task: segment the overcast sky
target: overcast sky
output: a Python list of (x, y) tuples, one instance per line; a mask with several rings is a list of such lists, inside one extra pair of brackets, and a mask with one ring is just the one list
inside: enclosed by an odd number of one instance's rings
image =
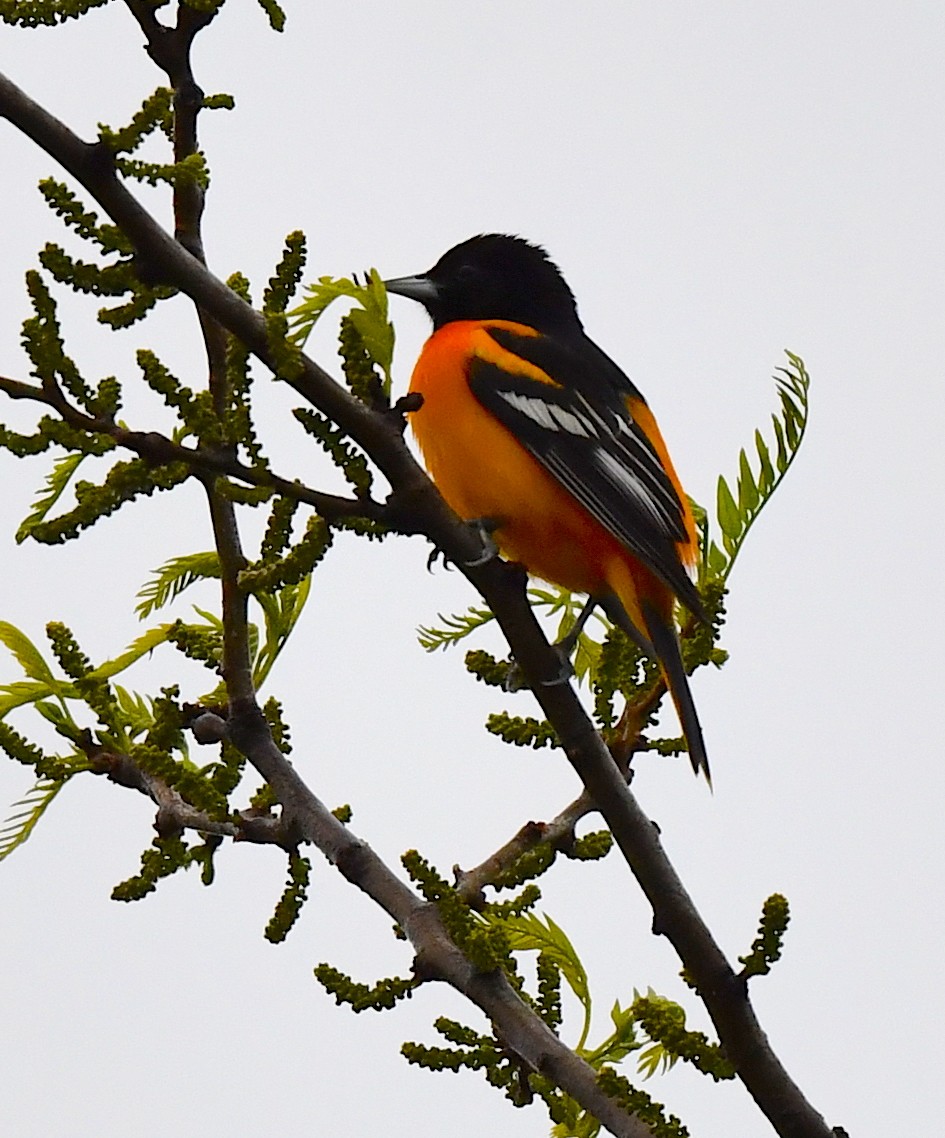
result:
[[(206, 91), (232, 91), (238, 109), (204, 116), (203, 139), (213, 173), (205, 230), (212, 269), (248, 272), (258, 295), (290, 229), (308, 233), (311, 277), (376, 267), (386, 276), (422, 271), (455, 242), (488, 229), (519, 233), (545, 245), (573, 285), (587, 330), (637, 381), (656, 412), (687, 490), (705, 504), (777, 404), (770, 375), (788, 348), (804, 357), (813, 378), (810, 435), (791, 475), (752, 534), (731, 581), (725, 668), (693, 679), (715, 777), (713, 796), (682, 761), (642, 760), (635, 787), (697, 903), (731, 958), (748, 950), (765, 896), (783, 890), (794, 913), (782, 961), (751, 992), (773, 1046), (817, 1108), (855, 1137), (931, 1133), (945, 1109), (941, 1072), (943, 799), (942, 698), (943, 302), (945, 298), (943, 11), (940, 3), (584, 3), (289, 2), (287, 33), (275, 36), (254, 4), (233, 2), (199, 43), (196, 76)], [(180, 874), (140, 904), (111, 903), (110, 887), (135, 872), (154, 816), (145, 799), (90, 777), (68, 786), (30, 842), (0, 867), (0, 1053), (3, 1130), (20, 1138), (263, 1134), (538, 1136), (549, 1128), (542, 1106), (516, 1112), (478, 1076), (422, 1073), (398, 1056), (403, 1039), (438, 1042), (430, 1023), (440, 1013), (481, 1025), (457, 996), (430, 986), (392, 1014), (356, 1016), (335, 1006), (310, 976), (322, 959), (367, 981), (409, 969), (409, 950), (389, 936), (389, 920), (315, 855), (311, 903), (285, 946), (271, 947), (261, 936), (285, 877), (277, 850), (224, 848), (213, 888)], [(458, 573), (426, 573), (426, 543), (398, 538), (380, 546), (340, 540), (317, 578), (306, 619), (272, 681), (293, 727), (294, 761), (324, 801), (353, 805), (353, 828), (391, 862), (415, 846), (443, 869), (480, 862), (527, 820), (551, 817), (576, 793), (575, 779), (561, 754), (506, 749), (480, 727), (489, 710), (534, 711), (530, 695), (500, 696), (468, 681), (460, 653), (424, 656), (413, 629), (476, 600)], [(0, 454), (0, 615), (40, 640), (46, 619), (65, 619), (95, 660), (114, 655), (138, 633), (133, 593), (158, 563), (211, 543), (199, 496), (193, 489), (127, 509), (67, 548), (15, 547), (11, 536), (41, 483), (48, 459), (20, 463)], [(124, 6), (116, 3), (58, 31), (0, 30), (2, 69), (86, 138), (100, 121), (122, 125), (159, 81)], [(693, 1027), (707, 1026), (624, 864), (614, 855), (601, 865), (565, 865), (543, 881), (543, 908), (568, 931), (587, 963), (596, 999), (595, 1039), (607, 1032), (609, 1006), (647, 985), (686, 1004)], [(55, 166), (2, 123), (3, 258), (0, 267), (0, 374), (27, 376), (18, 331), (27, 310), (21, 275), (60, 230), (33, 188)], [(64, 303), (68, 346), (92, 378), (115, 371), (133, 385), (135, 348), (153, 344), (186, 383), (202, 382), (195, 328), (185, 303), (170, 304), (154, 323), (112, 337), (83, 319), (98, 303)], [(701, 1138), (760, 1138), (772, 1132), (739, 1083), (715, 1086), (682, 1066), (648, 1086)], [(256, 397), (280, 471), (323, 485), (323, 468), (286, 413), (292, 401), (260, 380)], [(397, 385), (402, 390), (427, 326), (419, 308), (395, 298)], [(207, 687), (170, 653), (155, 655), (140, 682)], [(28, 771), (0, 762), (0, 811), (28, 790)], [(150, 404), (130, 395), (128, 421), (147, 428)], [(314, 344), (320, 362), (333, 368), (331, 327)], [(0, 421), (25, 426), (28, 408), (0, 406)], [(18, 679), (13, 662), (0, 655), (0, 683)]]

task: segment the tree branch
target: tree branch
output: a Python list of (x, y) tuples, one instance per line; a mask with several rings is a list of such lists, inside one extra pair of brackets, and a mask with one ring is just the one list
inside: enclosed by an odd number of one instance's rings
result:
[(258, 709), (245, 706), (230, 726), (229, 736), (273, 788), (302, 838), (313, 843), (342, 874), (385, 910), (404, 931), (417, 952), (416, 970), (420, 977), (443, 980), (465, 995), (489, 1017), (505, 1042), (532, 1069), (545, 1074), (592, 1113), (613, 1134), (623, 1138), (652, 1138), (648, 1127), (625, 1111), (597, 1087), (595, 1071), (566, 1046), (522, 1001), (501, 972), (479, 973), (449, 937), (434, 906), (423, 901), (385, 865), (372, 849), (335, 818), (307, 786), (272, 741), (268, 726)]

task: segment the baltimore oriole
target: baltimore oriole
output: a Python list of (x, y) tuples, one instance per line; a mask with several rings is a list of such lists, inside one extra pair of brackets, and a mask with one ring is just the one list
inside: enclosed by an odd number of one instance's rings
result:
[(679, 649), (673, 614), (675, 598), (704, 620), (698, 592), (688, 574), (699, 556), (694, 518), (654, 418), (638, 388), (584, 332), (570, 288), (544, 250), (517, 237), (489, 233), (475, 237), (449, 250), (428, 273), (385, 282), (388, 291), (420, 301), (433, 320), (433, 330), (415, 366), (409, 390), (423, 396), (410, 421), (431, 476), (448, 504), (464, 519), (488, 520), (500, 552), (533, 575), (590, 597), (660, 665), (681, 721), (693, 769), (710, 775), (702, 733)]

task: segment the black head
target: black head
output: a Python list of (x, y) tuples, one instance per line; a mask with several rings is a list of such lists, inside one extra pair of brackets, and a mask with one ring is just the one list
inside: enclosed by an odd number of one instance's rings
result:
[(452, 321), (500, 319), (525, 324), (547, 333), (581, 329), (573, 294), (557, 268), (543, 249), (518, 237), (499, 234), (482, 234), (453, 247), (426, 273), (385, 282), (388, 291), (412, 298), (423, 304), (432, 318), (435, 329)]

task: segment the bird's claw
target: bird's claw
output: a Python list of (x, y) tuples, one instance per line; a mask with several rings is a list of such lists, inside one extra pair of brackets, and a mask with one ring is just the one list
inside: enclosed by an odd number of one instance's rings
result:
[(453, 567), (449, 561), (444, 551), (435, 545), (428, 556), (426, 565), (427, 571), (432, 573), (437, 561), (441, 559), (444, 569), (451, 572)]
[(483, 544), (483, 552), (477, 557), (462, 563), (464, 568), (478, 568), (499, 556), (499, 550), (491, 535), (499, 527), (500, 523), (494, 519), (486, 518), (471, 519), (467, 524), (476, 532)]
[[(476, 568), (486, 564), (494, 558), (499, 557), (499, 551), (490, 534), (500, 525), (491, 519), (473, 519), (466, 524), (475, 532), (482, 542), (483, 549), (479, 556), (472, 559), (458, 562), (464, 568)], [(431, 572), (438, 559), (442, 559), (445, 569), (452, 569), (448, 555), (440, 548), (434, 547), (427, 559), (427, 570)]]
[(570, 652), (564, 651), (561, 645), (552, 645), (559, 659), (559, 670), (557, 675), (551, 679), (542, 681), (542, 686), (547, 687), (553, 687), (560, 686), (569, 682), (574, 675), (574, 669), (570, 659)]

